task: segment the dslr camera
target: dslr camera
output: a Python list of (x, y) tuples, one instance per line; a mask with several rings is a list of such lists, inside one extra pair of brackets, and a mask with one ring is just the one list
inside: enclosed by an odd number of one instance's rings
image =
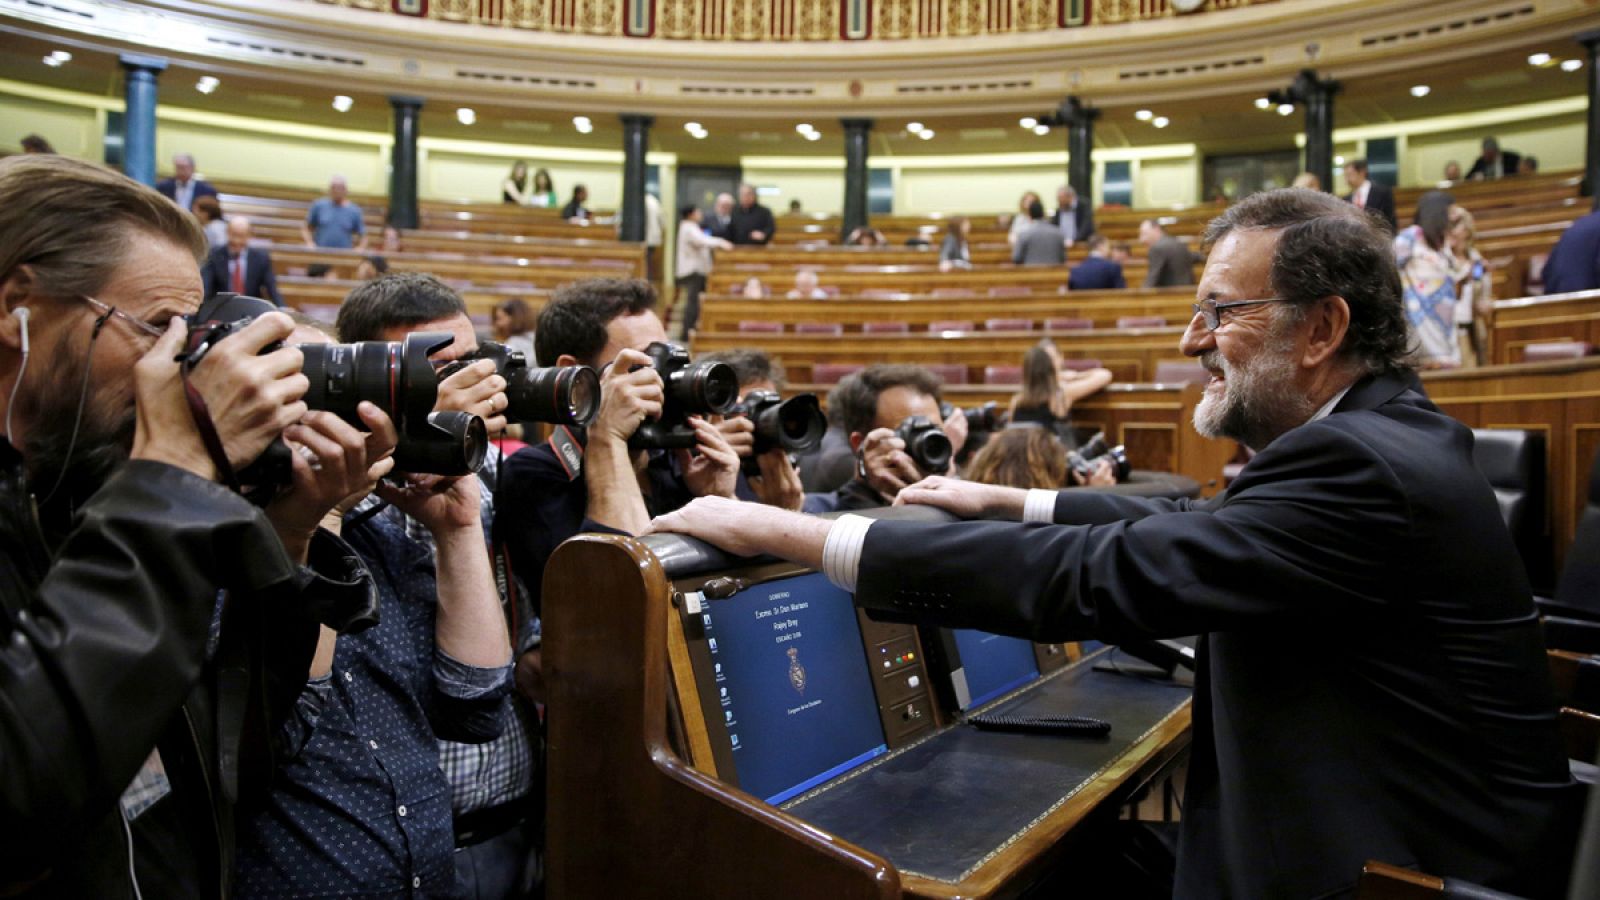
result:
[(788, 400), (782, 400), (776, 391), (750, 391), (743, 400), (729, 409), (728, 416), (747, 416), (754, 424), (754, 445), (752, 455), (742, 460), (741, 468), (747, 476), (760, 474), (757, 456), (775, 448), (781, 448), (790, 454), (807, 452), (820, 446), (827, 424), (816, 395), (808, 393), (798, 395)]
[(901, 422), (895, 431), (895, 436), (905, 442), (905, 451), (911, 458), (920, 472), (925, 475), (941, 475), (947, 473), (953, 454), (953, 445), (942, 429), (926, 416), (910, 416)]
[(1131, 470), (1123, 445), (1110, 446), (1103, 431), (1095, 434), (1077, 450), (1067, 450), (1067, 461), (1072, 470), (1086, 480), (1094, 471), (1097, 461), (1104, 458), (1111, 462), (1116, 481), (1122, 483), (1128, 480)]
[[(400, 438), (394, 454), (396, 471), (459, 476), (481, 468), (489, 442), (483, 419), (465, 412), (435, 412), (438, 379), (429, 356), (450, 345), (454, 337), (447, 333), (415, 333), (398, 342), (372, 342), (302, 345), (302, 370), (310, 384), (304, 399), (310, 409), (331, 412), (356, 428), (365, 428), (356, 411), (363, 399), (379, 407), (394, 421)], [(276, 307), (265, 300), (220, 292), (187, 319), (189, 330), (182, 360), (194, 365), (218, 342)], [(279, 439), (240, 473), (240, 481), (270, 492), (290, 481), (290, 449)], [(276, 343), (263, 349), (263, 353), (279, 349)]]
[(662, 413), (658, 418), (644, 421), (629, 439), (630, 449), (690, 449), (696, 444), (695, 433), (686, 420), (693, 415), (726, 414), (738, 399), (738, 380), (734, 370), (723, 362), (691, 362), (688, 350), (677, 344), (654, 342), (644, 350), (662, 381), (664, 393)]
[(583, 366), (538, 368), (530, 366), (524, 354), (498, 342), (486, 341), (475, 351), (447, 364), (438, 371), (437, 378), (442, 381), (474, 362), (485, 359), (494, 360), (497, 371), (507, 382), (505, 391), (508, 401), (506, 419), (513, 422), (539, 422), (580, 427), (587, 426), (598, 413), (601, 397), (599, 377), (591, 367)]

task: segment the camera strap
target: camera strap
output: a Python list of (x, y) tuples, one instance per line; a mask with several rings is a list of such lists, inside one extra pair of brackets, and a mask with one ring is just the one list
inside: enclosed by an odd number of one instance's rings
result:
[(230, 462), (203, 397), (190, 380), (190, 372), (198, 360), (191, 357), (182, 361), (180, 369), (186, 399), (197, 429), (208, 454), (211, 458), (223, 483), (236, 492), (241, 490), (236, 474)]
[(566, 473), (569, 481), (573, 481), (582, 475), (585, 440), (581, 430), (576, 431), (564, 425), (554, 426), (548, 442), (558, 461)]

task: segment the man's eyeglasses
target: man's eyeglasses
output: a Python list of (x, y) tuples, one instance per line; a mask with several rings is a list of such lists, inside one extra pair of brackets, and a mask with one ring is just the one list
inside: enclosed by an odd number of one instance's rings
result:
[(146, 335), (159, 338), (164, 334), (164, 330), (95, 299), (86, 295), (79, 295), (80, 299), (86, 302), (100, 314), (102, 320), (116, 318), (126, 322), (138, 331)]
[(1220, 303), (1213, 298), (1209, 298), (1192, 305), (1193, 312), (1202, 316), (1208, 331), (1216, 331), (1222, 323), (1222, 313), (1228, 310), (1259, 305), (1280, 301), (1284, 298), (1274, 297), (1224, 302)]

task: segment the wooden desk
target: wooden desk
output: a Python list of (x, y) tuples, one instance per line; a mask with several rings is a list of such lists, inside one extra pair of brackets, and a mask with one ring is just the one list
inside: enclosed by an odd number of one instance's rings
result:
[(1130, 316), (1163, 316), (1170, 325), (1186, 324), (1192, 316), (1193, 287), (1174, 289), (1138, 289), (1074, 292), (1013, 297), (908, 295), (904, 300), (845, 298), (822, 300), (795, 300), (785, 299), (751, 300), (736, 296), (710, 296), (703, 298), (698, 330), (702, 334), (737, 332), (740, 321), (781, 322), (791, 333), (796, 322), (821, 322), (842, 324), (847, 332), (859, 332), (861, 323), (886, 320), (907, 322), (912, 330), (926, 333), (928, 324), (940, 321), (972, 321), (977, 331), (987, 319), (1028, 319), (1038, 328), (1049, 318), (1090, 318), (1097, 329), (1114, 328), (1119, 318)]
[(1583, 341), (1600, 348), (1600, 290), (1527, 297), (1494, 302), (1490, 341), (1492, 361), (1497, 364), (1521, 363), (1524, 349), (1530, 343), (1561, 341)]

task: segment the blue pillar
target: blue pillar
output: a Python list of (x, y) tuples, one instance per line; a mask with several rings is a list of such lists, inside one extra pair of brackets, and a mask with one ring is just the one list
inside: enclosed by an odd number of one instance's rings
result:
[(167, 59), (133, 54), (123, 54), (119, 60), (125, 71), (125, 124), (124, 173), (143, 184), (154, 186), (156, 178), (156, 154), (155, 150), (156, 112), (158, 97), (158, 76), (167, 66)]
[(397, 229), (416, 229), (419, 225), (417, 180), (418, 176), (418, 145), (420, 110), (424, 104), (423, 97), (389, 96), (393, 114), (394, 136), (392, 147), (387, 222)]

